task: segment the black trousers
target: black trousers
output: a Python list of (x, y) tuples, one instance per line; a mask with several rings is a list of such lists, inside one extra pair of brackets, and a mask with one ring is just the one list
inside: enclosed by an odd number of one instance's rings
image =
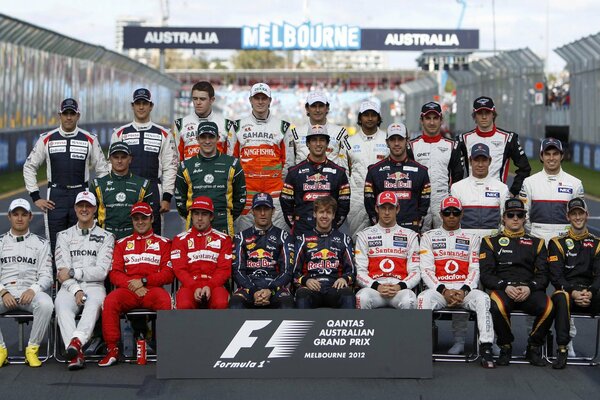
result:
[(515, 340), (511, 330), (510, 318), (512, 310), (519, 310), (536, 317), (530, 334), (528, 339), (528, 343), (535, 346), (540, 346), (544, 344), (547, 335), (553, 321), (554, 311), (552, 302), (548, 296), (542, 291), (533, 291), (525, 301), (521, 302), (516, 302), (509, 298), (505, 291), (493, 291), (490, 293), (491, 303), (491, 312), (498, 345), (505, 345), (510, 344)]
[(230, 299), (229, 306), (230, 309), (262, 308), (274, 308), (287, 309), (294, 308), (294, 299), (287, 288), (283, 288), (276, 291), (271, 295), (269, 306), (259, 307), (254, 305), (254, 297), (250, 294), (249, 289), (239, 288)]
[(572, 312), (595, 315), (600, 313), (600, 296), (594, 296), (589, 307), (581, 307), (575, 304), (571, 296), (566, 291), (556, 291), (552, 296), (552, 300), (555, 312), (555, 321), (554, 319), (556, 337), (556, 341), (558, 345), (566, 346), (571, 339), (569, 332), (570, 328), (570, 318)]
[(318, 292), (311, 290), (306, 287), (301, 287), (296, 290), (296, 307), (300, 309), (308, 309), (326, 307), (348, 309), (354, 309), (356, 302), (354, 293), (352, 289), (348, 287), (339, 290), (332, 287), (324, 288)]

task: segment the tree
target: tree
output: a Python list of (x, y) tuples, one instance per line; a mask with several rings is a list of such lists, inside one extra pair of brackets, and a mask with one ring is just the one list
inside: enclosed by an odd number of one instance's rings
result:
[(232, 57), (232, 61), (236, 69), (268, 69), (283, 68), (285, 65), (285, 58), (275, 52), (267, 50), (240, 50)]

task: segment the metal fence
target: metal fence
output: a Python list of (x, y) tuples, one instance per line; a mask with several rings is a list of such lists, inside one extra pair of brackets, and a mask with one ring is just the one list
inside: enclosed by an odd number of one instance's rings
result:
[(18, 153), (30, 151), (34, 136), (58, 125), (58, 108), (63, 98), (72, 97), (78, 101), (82, 111), (80, 125), (112, 124), (116, 126), (132, 119), (131, 98), (133, 91), (139, 87), (147, 87), (152, 93), (154, 102), (153, 121), (169, 125), (173, 119), (174, 97), (180, 86), (179, 82), (147, 66), (99, 46), (94, 46), (0, 14), (0, 161), (0, 170), (14, 170), (22, 166), (22, 157), (13, 157), (18, 152), (13, 147), (15, 134), (26, 140), (27, 148), (20, 147)]
[(566, 61), (570, 77), (570, 105), (569, 109), (570, 125), (569, 137), (572, 144), (572, 160), (589, 168), (600, 170), (600, 32), (565, 45), (554, 50)]
[(420, 131), (420, 111), (423, 104), (434, 100), (435, 96), (437, 96), (439, 91), (437, 81), (433, 73), (421, 79), (408, 82), (400, 85), (400, 90), (404, 93), (405, 107), (403, 114), (404, 123), (410, 133), (414, 133)]
[(456, 83), (456, 115), (455, 130), (459, 132), (466, 131), (473, 128), (474, 124), (472, 118), (472, 105), (475, 98), (483, 95), (491, 97), (495, 103), (498, 114), (497, 123), (502, 128), (519, 133), (521, 136), (536, 139), (542, 138), (544, 134), (545, 118), (544, 102), (535, 105), (535, 83), (544, 81), (543, 61), (529, 49), (525, 48), (517, 50), (503, 52), (496, 56), (483, 59), (470, 63), (468, 71), (449, 71), (449, 75)]

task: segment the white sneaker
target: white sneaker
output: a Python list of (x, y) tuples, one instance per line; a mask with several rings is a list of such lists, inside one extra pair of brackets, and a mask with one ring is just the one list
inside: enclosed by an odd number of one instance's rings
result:
[(447, 353), (450, 355), (456, 355), (463, 354), (464, 352), (464, 343), (462, 342), (455, 342), (453, 346), (449, 349)]
[(568, 356), (570, 358), (575, 358), (577, 355), (574, 349), (573, 341), (572, 340), (567, 344)]

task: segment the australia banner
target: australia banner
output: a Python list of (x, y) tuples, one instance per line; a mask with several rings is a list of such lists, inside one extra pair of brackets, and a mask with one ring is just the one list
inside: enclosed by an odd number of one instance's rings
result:
[(244, 26), (240, 28), (196, 27), (156, 27), (128, 26), (124, 27), (124, 48), (146, 48), (211, 49), (262, 50), (362, 50), (397, 51), (416, 51), (436, 49), (451, 49), (474, 50), (479, 49), (479, 30), (408, 29), (364, 29), (349, 25), (336, 25), (312, 24), (308, 22), (300, 25), (294, 25), (285, 23), (279, 24), (274, 23), (254, 26)]

